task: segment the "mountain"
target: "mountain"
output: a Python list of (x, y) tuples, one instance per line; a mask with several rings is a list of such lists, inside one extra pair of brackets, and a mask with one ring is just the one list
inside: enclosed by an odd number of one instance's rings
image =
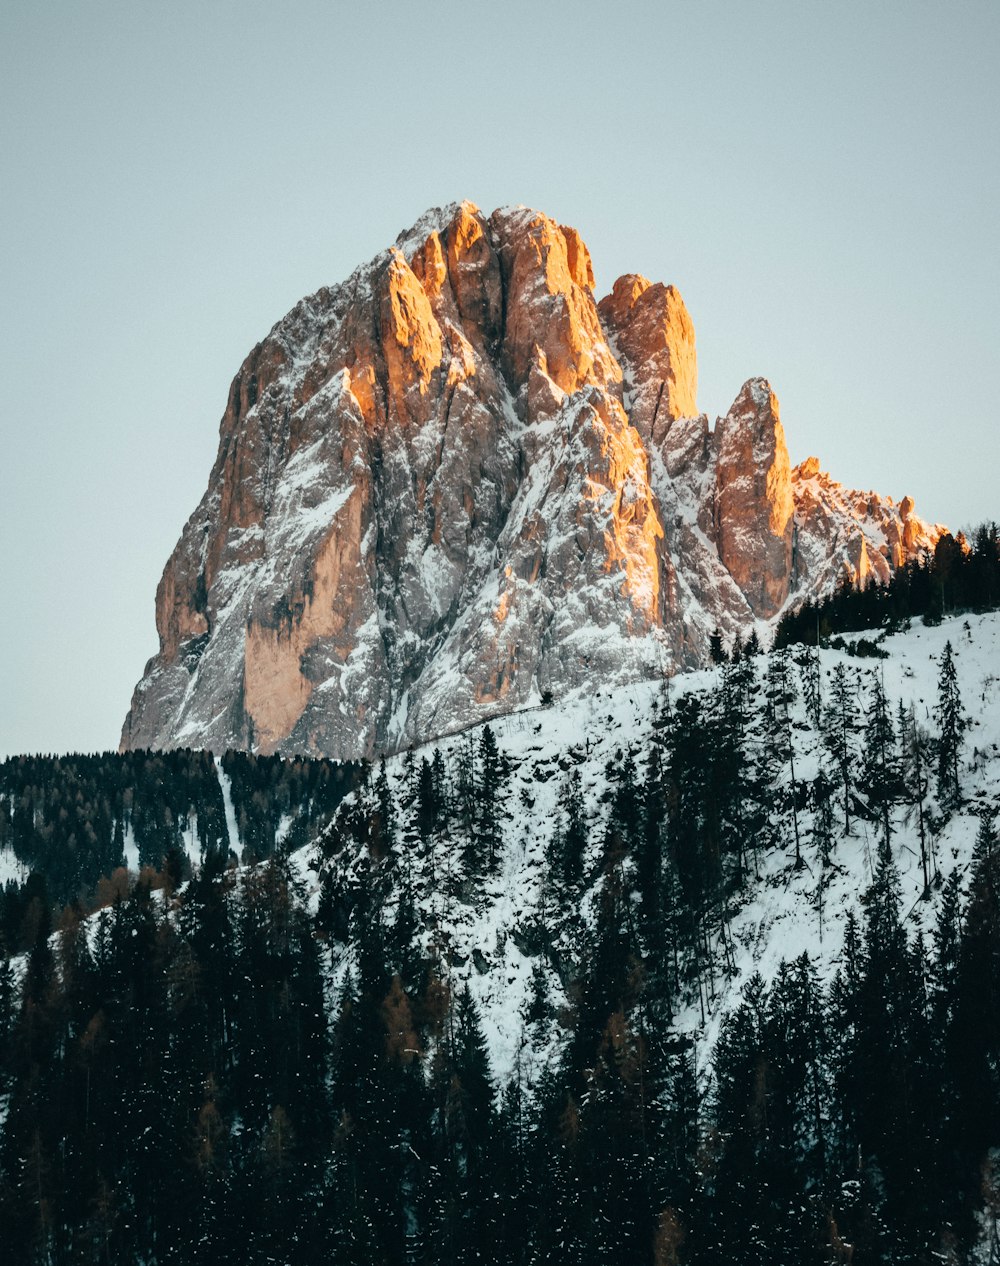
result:
[(782, 611), (835, 586), (841, 577), (881, 578), (934, 544), (939, 532), (915, 516), (912, 503), (842, 489), (813, 460), (791, 470), (776, 396), (765, 379), (751, 378), (714, 428), (698, 409), (694, 326), (678, 290), (627, 274), (597, 303), (590, 255), (578, 232), (522, 206), (486, 214), (466, 202), (430, 211), (388, 249), (336, 286), (302, 300), (247, 357), (230, 390), (209, 485), (164, 570), (155, 601), (160, 646), (138, 683), (122, 735), (122, 748), (194, 746), (356, 758), (393, 750), (539, 702), (705, 664), (714, 627), (730, 642), (756, 629), (761, 639)]

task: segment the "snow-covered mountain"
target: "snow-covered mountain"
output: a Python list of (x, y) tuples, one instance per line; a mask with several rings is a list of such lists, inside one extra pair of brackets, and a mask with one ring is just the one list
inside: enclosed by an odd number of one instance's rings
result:
[(713, 627), (730, 640), (767, 627), (786, 606), (830, 589), (845, 572), (857, 579), (880, 575), (933, 545), (938, 532), (914, 515), (912, 503), (844, 490), (820, 472), (815, 458), (791, 471), (776, 398), (767, 381), (751, 378), (714, 428), (698, 411), (694, 329), (678, 291), (628, 274), (598, 304), (589, 252), (577, 232), (522, 206), (486, 214), (465, 202), (429, 212), (387, 250), (339, 284), (301, 301), (249, 355), (232, 384), (208, 488), (165, 568), (155, 603), (160, 646), (136, 689), (122, 735), (122, 748), (193, 746), (323, 754), (345, 759), (392, 750), (587, 687), (623, 685), (704, 664)]

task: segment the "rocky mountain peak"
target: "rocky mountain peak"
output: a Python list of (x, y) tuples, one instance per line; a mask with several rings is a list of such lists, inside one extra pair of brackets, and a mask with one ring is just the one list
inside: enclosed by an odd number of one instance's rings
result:
[(778, 614), (788, 598), (792, 582), (793, 502), (790, 464), (776, 396), (765, 378), (747, 380), (729, 411), (716, 427), (716, 531), (719, 556), (746, 598), (754, 614), (766, 619)]
[[(622, 375), (600, 323), (592, 291), (593, 273), (589, 252), (575, 230), (565, 228), (540, 213), (524, 208), (493, 212), (489, 226), (497, 245), (506, 300), (502, 366), (517, 403), (522, 404), (528, 422), (549, 415), (562, 398), (590, 384), (605, 386), (620, 383)], [(537, 378), (549, 378), (551, 387), (547, 392)]]
[[(797, 519), (803, 525), (798, 534), (798, 551), (802, 557), (801, 568), (818, 571), (818, 582), (823, 590), (831, 588), (844, 574), (855, 583), (886, 582), (894, 571), (910, 559), (932, 551), (946, 527), (927, 523), (916, 514), (913, 499), (905, 495), (897, 505), (890, 496), (846, 488), (821, 469), (819, 458), (809, 457), (791, 471)], [(851, 523), (851, 531), (844, 531), (844, 523)]]
[(881, 576), (937, 539), (911, 505), (842, 490), (811, 460), (791, 472), (776, 397), (765, 379), (751, 378), (715, 429), (698, 411), (694, 325), (677, 289), (628, 273), (596, 304), (592, 260), (580, 233), (530, 208), (509, 206), (486, 215), (470, 201), (433, 209), (349, 279), (302, 300), (249, 355), (232, 383), (208, 487), (168, 562), (156, 596), (160, 647), (137, 686), (122, 746), (195, 746), (367, 756), (576, 690), (649, 677), (703, 663), (713, 627), (732, 639), (837, 582), (840, 575)]
[(626, 274), (615, 282), (612, 292), (598, 304), (599, 314), (613, 337), (624, 368), (629, 391), (632, 423), (645, 439), (660, 443), (672, 423), (679, 418), (697, 416), (697, 363), (693, 322), (676, 287), (651, 283), (642, 275)]

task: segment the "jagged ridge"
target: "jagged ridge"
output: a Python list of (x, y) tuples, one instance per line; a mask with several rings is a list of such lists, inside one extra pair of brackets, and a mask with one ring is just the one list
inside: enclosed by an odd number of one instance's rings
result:
[(250, 354), (232, 384), (208, 488), (166, 566), (157, 594), (158, 653), (148, 664), (123, 729), (122, 747), (190, 745), (359, 757), (410, 744), (554, 696), (704, 664), (713, 626), (732, 639), (835, 583), (846, 568), (859, 578), (880, 574), (933, 544), (936, 532), (914, 516), (912, 504), (845, 492), (808, 464), (791, 472), (775, 394), (763, 379), (751, 379), (714, 430), (697, 410), (694, 325), (677, 290), (629, 274), (598, 305), (589, 251), (577, 232), (525, 207), (503, 208), (486, 217), (471, 202), (432, 211), (347, 281), (301, 301)]

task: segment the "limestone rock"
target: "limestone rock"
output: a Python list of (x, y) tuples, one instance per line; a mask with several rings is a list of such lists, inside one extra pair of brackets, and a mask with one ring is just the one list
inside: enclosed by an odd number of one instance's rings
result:
[(808, 586), (826, 592), (845, 575), (854, 583), (887, 582), (894, 570), (922, 554), (932, 552), (944, 528), (926, 523), (915, 514), (913, 499), (905, 496), (897, 506), (890, 496), (847, 489), (822, 471), (817, 457), (809, 457), (792, 471), (792, 486), (796, 509), (796, 547), (795, 580), (800, 589)]
[[(606, 341), (590, 288), (593, 278), (590, 257), (575, 231), (564, 229), (542, 215), (524, 208), (495, 211), (489, 223), (499, 250), (506, 298), (502, 367), (515, 396), (527, 386), (532, 370), (546, 374), (561, 394), (571, 394), (588, 384), (606, 385), (621, 382), (621, 370)], [(528, 409), (529, 421), (535, 418)]]
[(719, 556), (757, 616), (768, 618), (776, 614), (788, 598), (792, 571), (793, 511), (790, 465), (776, 397), (765, 379), (755, 378), (746, 382), (726, 417), (720, 420), (716, 433), (716, 528)]
[(598, 305), (599, 315), (613, 337), (624, 368), (629, 391), (631, 421), (644, 439), (660, 444), (673, 420), (697, 416), (697, 363), (693, 322), (679, 293), (673, 286), (654, 285), (641, 275), (627, 274), (616, 281), (611, 294)]
[(776, 399), (763, 379), (751, 379), (715, 429), (696, 409), (696, 361), (692, 322), (677, 291), (630, 274), (597, 306), (591, 257), (579, 233), (525, 207), (503, 208), (489, 216), (466, 202), (434, 209), (345, 281), (302, 300), (247, 357), (230, 390), (208, 486), (167, 564), (155, 599), (159, 648), (137, 686), (122, 735), (123, 747), (193, 746), (368, 757), (555, 696), (655, 676), (704, 662), (713, 627), (730, 639), (765, 625), (781, 608), (833, 587), (844, 572), (881, 577), (937, 540), (911, 504), (842, 490), (811, 460), (790, 473)]

